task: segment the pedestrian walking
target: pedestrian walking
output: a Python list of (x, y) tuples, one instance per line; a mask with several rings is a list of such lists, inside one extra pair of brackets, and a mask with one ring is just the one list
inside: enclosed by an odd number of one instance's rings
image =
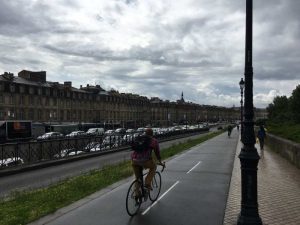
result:
[(257, 137), (259, 141), (261, 151), (262, 150), (264, 149), (264, 142), (266, 135), (265, 129), (264, 129), (263, 125), (260, 125), (260, 129), (258, 130)]

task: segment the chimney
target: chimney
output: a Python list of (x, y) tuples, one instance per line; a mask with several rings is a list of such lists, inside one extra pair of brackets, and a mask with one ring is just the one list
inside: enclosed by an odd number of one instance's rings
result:
[(72, 82), (70, 81), (65, 81), (64, 84), (65, 87), (67, 87), (71, 88), (72, 86)]
[(14, 74), (9, 72), (4, 72), (3, 77), (9, 80), (12, 80), (14, 78)]
[(46, 71), (32, 72), (33, 71), (23, 70), (18, 73), (19, 78), (20, 77), (31, 81), (39, 82), (43, 83), (46, 82)]

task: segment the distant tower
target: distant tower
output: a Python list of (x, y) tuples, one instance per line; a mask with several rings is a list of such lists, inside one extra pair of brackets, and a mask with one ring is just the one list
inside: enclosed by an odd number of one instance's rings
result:
[(181, 101), (184, 102), (183, 91), (182, 92), (181, 97)]

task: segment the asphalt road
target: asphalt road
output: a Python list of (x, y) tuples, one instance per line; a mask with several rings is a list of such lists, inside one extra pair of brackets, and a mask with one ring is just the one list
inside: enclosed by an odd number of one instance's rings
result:
[[(9, 195), (12, 192), (25, 190), (48, 186), (64, 179), (84, 173), (94, 169), (99, 169), (106, 165), (110, 164), (114, 164), (124, 160), (130, 159), (130, 151), (117, 152), (110, 154), (95, 157), (82, 160), (75, 161), (63, 164), (20, 173), (8, 176), (0, 177), (0, 197), (4, 197)], [(160, 144), (162, 150), (174, 144), (190, 139), (196, 138), (200, 136), (206, 135), (208, 133), (204, 133), (190, 137), (164, 142)]]
[(126, 212), (125, 201), (127, 190), (133, 178), (125, 180), (106, 189), (92, 195), (72, 205), (62, 209), (53, 214), (43, 218), (33, 223), (35, 225), (39, 224), (60, 225), (70, 224), (75, 225), (130, 225), (151, 225), (155, 224), (166, 225), (182, 225), (187, 224), (219, 225), (223, 224), (223, 220), (231, 176), (238, 137), (238, 132), (234, 130), (231, 138), (228, 138), (226, 133), (205, 142), (167, 161), (167, 167), (162, 176), (163, 183), (159, 201), (152, 205), (149, 201), (143, 204), (138, 215), (134, 217), (130, 217)]

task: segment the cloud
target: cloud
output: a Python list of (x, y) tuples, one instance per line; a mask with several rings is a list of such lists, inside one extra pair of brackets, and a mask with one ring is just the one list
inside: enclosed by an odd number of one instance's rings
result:
[[(72, 80), (74, 85), (86, 84), (81, 81), (100, 84), (106, 88), (114, 88), (124, 92), (131, 92), (150, 97), (155, 96), (165, 99), (178, 100), (183, 90), (186, 99), (201, 104), (212, 104), (226, 106), (239, 105), (240, 100), (238, 83), (244, 72), (245, 20), (245, 2), (238, 0), (231, 1), (221, 0), (216, 1), (204, 0), (180, 0), (176, 1), (128, 0), (99, 1), (87, 0), (83, 1), (69, 0), (38, 1), (33, 0), (3, 1), (0, 10), (0, 70), (17, 73), (24, 68), (34, 70), (47, 70), (47, 80), (56, 81)], [(291, 0), (276, 0), (272, 1), (254, 1), (254, 17), (253, 31), (254, 105), (261, 107), (267, 106), (276, 92), (289, 96), (295, 85), (290, 84), (299, 84), (300, 58), (300, 46), (298, 42), (300, 35), (300, 2)]]

